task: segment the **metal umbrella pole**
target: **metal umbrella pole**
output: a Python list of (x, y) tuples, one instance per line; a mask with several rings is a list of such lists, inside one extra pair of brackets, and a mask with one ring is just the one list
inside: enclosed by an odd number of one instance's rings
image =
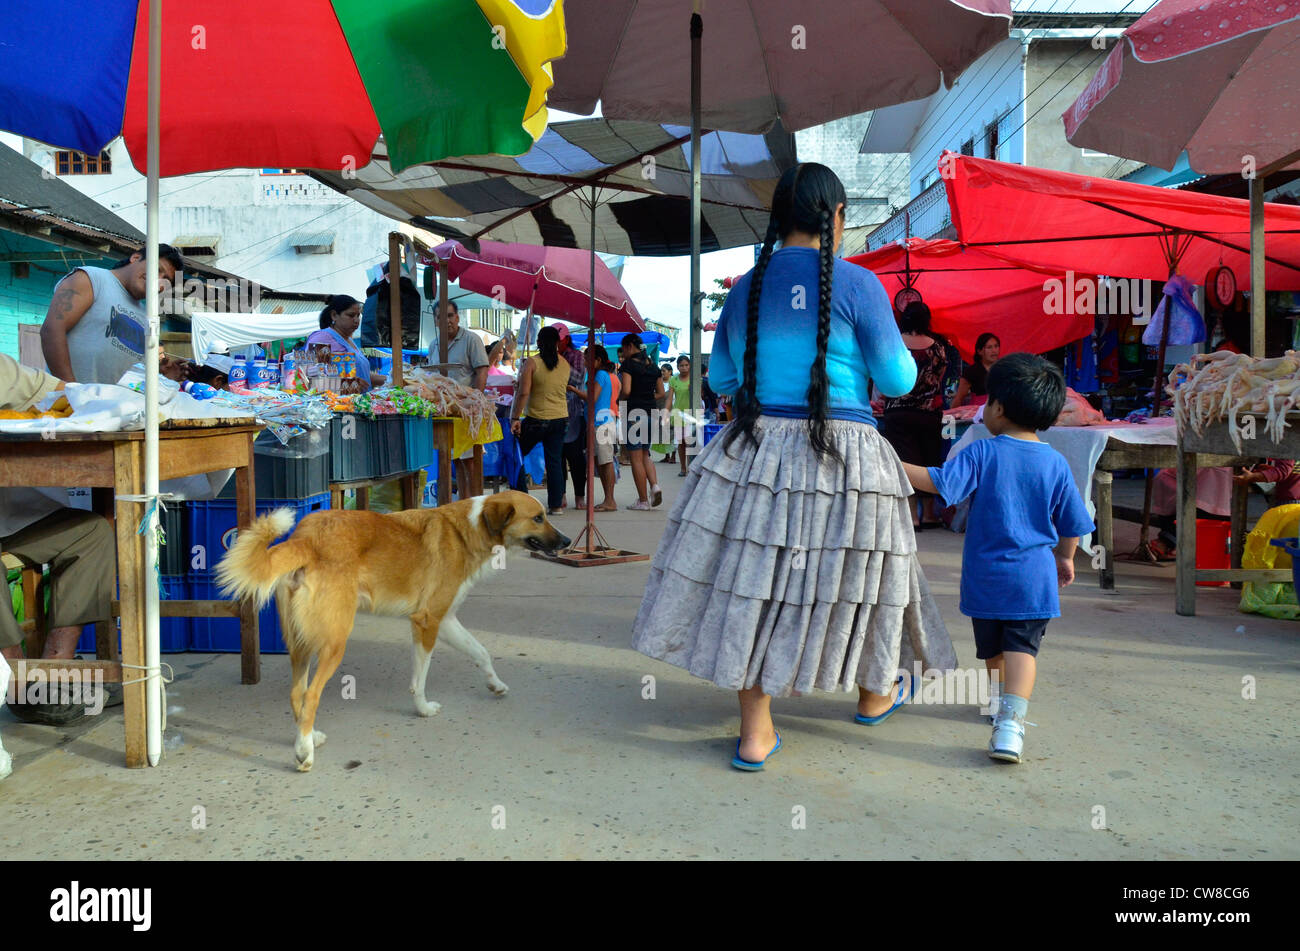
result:
[(159, 453), (158, 359), (159, 339), (159, 215), (158, 211), (160, 168), (159, 151), (159, 115), (161, 72), (161, 0), (150, 0), (147, 111), (147, 220), (146, 251), (147, 287), (146, 298), (147, 334), (144, 352), (145, 378), (144, 526), (145, 542), (144, 655), (143, 687), (145, 696), (147, 735), (146, 750), (149, 766), (157, 766), (162, 753), (158, 555)]
[(690, 414), (694, 418), (703, 414), (697, 410), (701, 405), (701, 352), (702, 347), (701, 236), (702, 202), (701, 179), (701, 123), (702, 19), (699, 13), (700, 3), (696, 0), (690, 26), (691, 48), (691, 212), (690, 325), (689, 330), (690, 354), (692, 371), (689, 382), (689, 400)]
[[(588, 558), (609, 551), (610, 547), (596, 526), (594, 516), (595, 444), (595, 398), (596, 376), (591, 367), (587, 365), (586, 428), (586, 471), (585, 475), (586, 511), (586, 525), (567, 550), (575, 554), (585, 539), (584, 555)], [(591, 186), (589, 206), (590, 216), (591, 249), (589, 317), (588, 350), (595, 344), (596, 322), (595, 312), (596, 290), (595, 264), (596, 260), (595, 240), (597, 197), (596, 185)], [(587, 357), (584, 353), (584, 366)], [(594, 543), (599, 538), (599, 545)]]
[[(535, 553), (535, 557), (545, 558), (573, 566), (597, 566), (649, 560), (649, 555), (611, 547), (595, 525), (594, 512), (595, 433), (595, 396), (596, 376), (591, 367), (587, 367), (587, 441), (585, 486), (587, 505), (587, 521), (583, 529), (564, 552), (554, 556)], [(595, 344), (596, 319), (595, 315), (596, 281), (595, 219), (597, 206), (597, 186), (592, 183), (589, 203), (591, 247), (590, 253), (588, 349)]]

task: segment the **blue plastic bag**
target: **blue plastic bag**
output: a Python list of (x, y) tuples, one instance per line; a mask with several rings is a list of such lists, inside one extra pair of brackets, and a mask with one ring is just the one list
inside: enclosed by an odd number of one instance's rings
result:
[(1206, 339), (1206, 328), (1203, 318), (1195, 304), (1192, 294), (1193, 285), (1181, 275), (1174, 275), (1164, 286), (1164, 295), (1142, 337), (1142, 342), (1149, 346), (1159, 346), (1165, 319), (1170, 320), (1167, 345), (1187, 345), (1201, 342)]

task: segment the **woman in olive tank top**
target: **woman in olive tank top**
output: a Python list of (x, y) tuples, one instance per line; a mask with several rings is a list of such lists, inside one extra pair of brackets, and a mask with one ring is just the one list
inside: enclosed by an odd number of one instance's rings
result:
[(559, 357), (559, 333), (554, 327), (544, 327), (537, 335), (539, 354), (525, 360), (520, 372), (511, 417), (511, 430), (518, 438), (521, 452), (526, 456), (539, 441), (543, 444), (546, 464), (546, 479), (548, 515), (561, 513), (565, 487), (562, 460), (564, 437), (568, 421), (568, 411), (566, 398), (571, 369), (569, 363)]

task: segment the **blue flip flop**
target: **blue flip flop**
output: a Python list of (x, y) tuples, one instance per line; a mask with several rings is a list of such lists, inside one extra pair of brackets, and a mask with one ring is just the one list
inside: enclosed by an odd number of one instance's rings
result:
[(745, 771), (761, 771), (769, 758), (777, 753), (782, 747), (782, 742), (779, 731), (776, 733), (777, 741), (775, 746), (763, 760), (755, 762), (742, 759), (739, 754), (740, 744), (739, 738), (737, 742), (736, 752), (732, 759), (731, 764), (734, 768)]
[[(855, 714), (854, 722), (863, 725), (879, 725), (913, 697), (915, 686), (915, 675), (909, 675), (909, 684), (905, 695), (901, 688), (894, 704), (882, 714), (872, 717)], [(895, 683), (902, 684), (905, 676), (900, 675)]]

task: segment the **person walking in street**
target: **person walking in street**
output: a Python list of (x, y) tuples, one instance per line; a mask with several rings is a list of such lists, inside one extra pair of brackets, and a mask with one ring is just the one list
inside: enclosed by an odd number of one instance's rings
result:
[(1061, 371), (1043, 358), (1016, 352), (989, 369), (984, 423), (994, 438), (977, 440), (940, 467), (904, 466), (913, 487), (941, 496), (951, 506), (971, 497), (971, 515), (963, 549), (960, 608), (972, 621), (978, 656), (1001, 687), (987, 753), (996, 760), (1018, 763), (1022, 760), (1027, 708), (1036, 677), (1038, 651), (1049, 620), (1061, 616), (1059, 590), (1074, 581), (1074, 557), (1079, 537), (1095, 529), (1065, 458), (1036, 435), (1053, 424), (1066, 402), (1066, 384)]
[[(672, 396), (672, 404), (670, 418), (672, 429), (677, 438), (677, 456), (680, 466), (679, 477), (685, 477), (688, 471), (687, 446), (687, 422), (686, 415), (691, 412), (690, 401), (690, 380), (691, 362), (689, 357), (682, 355), (677, 360), (678, 374), (668, 381)], [(694, 435), (689, 436), (693, 444)]]
[[(898, 673), (916, 660), (932, 671), (955, 668), (957, 657), (916, 556), (915, 538), (907, 512), (911, 489), (896, 453), (877, 431), (869, 404), (869, 379), (890, 397), (910, 392), (917, 369), (897, 330), (888, 296), (876, 275), (835, 258), (845, 224), (846, 191), (826, 166), (804, 162), (785, 172), (775, 190), (769, 224), (757, 265), (734, 286), (720, 314), (710, 365), (713, 390), (736, 398), (737, 419), (699, 454), (669, 515), (634, 626), (634, 648), (739, 694), (742, 727), (730, 764), (739, 770), (758, 771), (783, 744), (771, 718), (771, 699), (814, 690), (859, 690), (855, 722), (869, 726), (881, 723), (914, 695), (916, 685)], [(797, 288), (806, 288), (809, 307), (801, 307)]]
[(538, 354), (525, 360), (519, 374), (518, 393), (511, 410), (511, 431), (518, 439), (521, 453), (526, 456), (538, 442), (543, 443), (546, 465), (547, 514), (554, 515), (561, 513), (565, 487), (562, 457), (565, 433), (568, 423), (568, 411), (566, 403), (571, 367), (559, 354), (559, 335), (555, 327), (547, 326), (537, 332)]
[[(879, 429), (903, 462), (920, 466), (937, 466), (943, 463), (945, 449), (942, 434), (943, 384), (947, 371), (946, 342), (930, 331), (931, 312), (923, 302), (912, 302), (906, 308), (898, 321), (902, 338), (917, 366), (917, 382), (911, 391), (903, 396), (884, 398)], [(913, 525), (918, 528), (941, 524), (935, 518), (933, 494), (924, 493), (921, 505), (923, 516), (918, 518), (915, 505), (911, 507)]]
[[(660, 367), (660, 373), (662, 377), (665, 389), (665, 393), (658, 403), (659, 416), (660, 420), (667, 420), (672, 410), (673, 398), (671, 387), (671, 382), (673, 378), (672, 365), (664, 362)], [(669, 435), (669, 441), (652, 444), (650, 448), (651, 459), (656, 455), (662, 457), (657, 461), (669, 464), (676, 462), (676, 451)]]
[(660, 371), (650, 360), (639, 335), (632, 333), (624, 337), (619, 349), (621, 386), (627, 408), (627, 419), (623, 421), (625, 428), (625, 438), (639, 501), (626, 507), (632, 510), (644, 511), (662, 504), (662, 493), (650, 449), (654, 436), (661, 428), (660, 405), (666, 394), (665, 381)]
[[(568, 414), (564, 447), (562, 455), (564, 467), (573, 484), (575, 496), (575, 509), (586, 509), (586, 448), (587, 438), (585, 377), (586, 369), (584, 353), (573, 344), (568, 326), (561, 324), (555, 324), (560, 340), (560, 354), (570, 366), (571, 372), (566, 398)], [(567, 496), (561, 501), (561, 508), (567, 507)]]

